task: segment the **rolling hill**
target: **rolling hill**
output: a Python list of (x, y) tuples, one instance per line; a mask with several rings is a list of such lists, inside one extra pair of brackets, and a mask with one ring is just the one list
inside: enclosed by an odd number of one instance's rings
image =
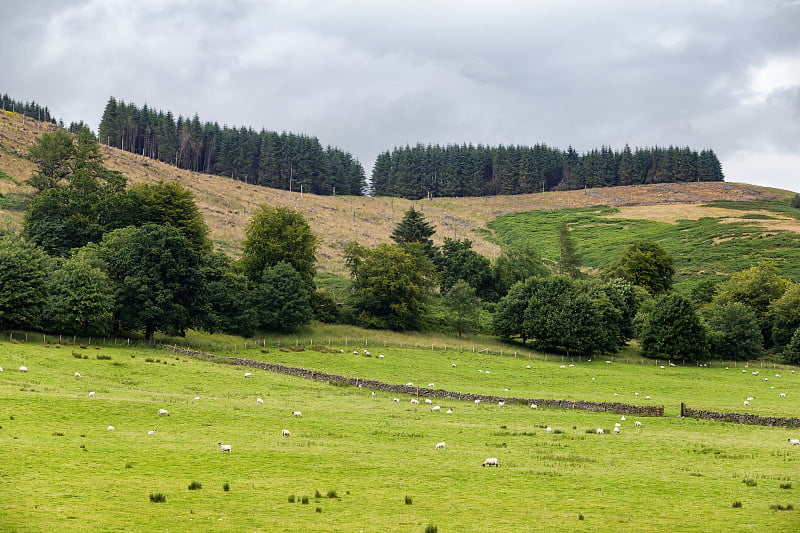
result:
[[(486, 228), (488, 223), (501, 215), (538, 210), (552, 211), (601, 205), (619, 208), (618, 217), (669, 222), (715, 217), (733, 220), (745, 217), (752, 223), (762, 224), (765, 231), (779, 229), (800, 233), (800, 221), (790, 217), (758, 217), (763, 212), (757, 207), (732, 216), (730, 210), (711, 211), (702, 204), (722, 200), (740, 202), (789, 198), (792, 192), (740, 183), (715, 182), (659, 184), (493, 197), (447, 198), (414, 201), (387, 197), (319, 196), (260, 187), (221, 177), (189, 172), (140, 156), (109, 147), (102, 147), (107, 167), (123, 172), (131, 184), (163, 180), (179, 182), (191, 190), (211, 230), (211, 238), (220, 249), (236, 255), (244, 236), (244, 231), (253, 212), (262, 204), (291, 207), (302, 212), (319, 238), (318, 267), (321, 272), (345, 274), (342, 245), (352, 240), (371, 246), (390, 241), (389, 235), (406, 210), (413, 205), (436, 226), (437, 233), (434, 238), (440, 242), (446, 237), (472, 240), (476, 251), (490, 258), (499, 254), (498, 237)], [(29, 191), (24, 182), (36, 168), (23, 157), (36, 135), (53, 127), (9, 112), (0, 113), (0, 192), (7, 200), (0, 203), (0, 228), (19, 229), (22, 217), (19, 205)]]

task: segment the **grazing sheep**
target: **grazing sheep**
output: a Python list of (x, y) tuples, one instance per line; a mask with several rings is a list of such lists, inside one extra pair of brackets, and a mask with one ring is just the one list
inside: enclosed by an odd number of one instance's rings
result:
[(27, 372), (27, 370), (28, 370), (26, 366), (20, 366), (19, 368), (19, 372)]
[(452, 367), (455, 368), (457, 365), (454, 363), (452, 363)]
[(602, 428), (598, 428), (596, 432), (598, 434), (603, 434), (605, 433), (603, 429)]
[(113, 430), (115, 429), (113, 425), (110, 425), (106, 428), (109, 430)]
[(661, 365), (660, 366), (659, 368), (663, 370), (665, 369), (665, 366)]
[(616, 424), (615, 422), (615, 427), (620, 427), (621, 425), (618, 421)]
[(382, 354), (379, 354), (378, 357), (379, 359), (383, 359), (386, 357)]
[(369, 356), (372, 354), (367, 350), (365, 350), (363, 351), (364, 355)]
[(499, 462), (497, 458), (488, 458), (483, 462), (482, 467), (489, 466), (493, 466), (497, 467), (499, 466)]
[(92, 391), (88, 393), (88, 395), (90, 398), (94, 398), (96, 394), (94, 391)]
[(625, 421), (626, 419), (625, 415), (622, 415), (620, 419), (621, 421)]
[(475, 405), (478, 405), (479, 404), (481, 400), (479, 399), (475, 399), (474, 402)]
[(435, 384), (433, 383), (429, 383), (428, 386), (430, 388), (434, 388), (435, 386)]
[(486, 374), (490, 374), (490, 371), (486, 370), (485, 372)]
[(649, 396), (650, 395), (646, 396), (645, 397), (646, 400), (650, 400), (652, 398)]
[(433, 406), (431, 409), (432, 412), (436, 412), (440, 411), (441, 407), (437, 405), (438, 406)]
[(531, 409), (538, 409), (538, 405), (536, 404), (531, 404)]
[(222, 453), (226, 452), (231, 453), (232, 451), (232, 446), (230, 445), (219, 443), (218, 444)]
[(453, 412), (453, 410), (451, 409), (449, 409), (445, 412), (448, 414), (454, 413)]
[(786, 397), (786, 394), (785, 393), (781, 393), (780, 392), (779, 397)]
[(302, 412), (300, 411), (293, 411), (292, 415), (293, 414), (296, 417), (302, 417)]
[(482, 373), (483, 373), (483, 370), (479, 369), (478, 368), (477, 372)]
[(252, 373), (248, 372), (243, 375), (245, 376), (243, 377), (248, 378), (252, 377)]
[(169, 412), (165, 409), (159, 409), (158, 412), (159, 415), (168, 416), (169, 416)]
[(4, 371), (3, 370), (1, 366), (0, 368), (0, 372)]
[(435, 450), (442, 449), (446, 449), (446, 443), (444, 442), (438, 442), (434, 447)]
[(615, 426), (613, 429), (613, 433), (618, 434), (620, 433), (620, 431), (619, 427)]
[(525, 365), (527, 366), (524, 368), (529, 369), (532, 367), (530, 365)]
[(505, 402), (503, 401), (499, 401), (498, 403), (498, 407), (499, 406), (501, 407), (505, 405)]
[(256, 399), (256, 402), (260, 404), (263, 404), (264, 402), (264, 400), (260, 397)]
[(285, 437), (289, 437), (290, 435), (290, 431), (286, 429), (283, 429), (282, 432), (282, 436)]
[(549, 426), (548, 425), (545, 429), (546, 432), (548, 433), (552, 432), (552, 428)]
[(642, 427), (642, 423), (639, 421), (635, 421), (635, 424), (634, 422), (635, 427), (640, 428)]
[(82, 376), (79, 372), (75, 372), (75, 374), (74, 374), (76, 378), (81, 378)]
[(432, 404), (432, 400), (427, 398), (424, 400), (426, 404)]
[(340, 349), (339, 353), (342, 354), (344, 353), (344, 350), (342, 349)]
[(746, 400), (750, 401), (754, 400), (754, 397), (750, 397), (746, 398)]
[(405, 384), (407, 385), (405, 386), (412, 387), (414, 386), (413, 382), (409, 382)]
[(196, 396), (195, 395), (194, 400), (199, 400), (201, 399), (200, 396)]
[(777, 378), (780, 378), (781, 377), (780, 374), (775, 374), (776, 379)]
[(560, 365), (559, 368), (561, 369), (565, 369), (567, 368), (566, 365)]
[(800, 445), (800, 439), (796, 439), (789, 438), (788, 441), (791, 445)]
[(414, 405), (419, 404), (419, 401), (416, 399), (412, 398), (410, 401), (410, 403)]
[(148, 433), (148, 435), (152, 435), (156, 433), (156, 430), (149, 430)]
[(749, 401), (746, 400), (743, 402), (744, 406), (748, 406), (750, 405)]
[(400, 402), (399, 398), (393, 398), (393, 402)]
[(353, 353), (355, 355), (359, 355), (359, 352), (356, 350), (354, 350)]

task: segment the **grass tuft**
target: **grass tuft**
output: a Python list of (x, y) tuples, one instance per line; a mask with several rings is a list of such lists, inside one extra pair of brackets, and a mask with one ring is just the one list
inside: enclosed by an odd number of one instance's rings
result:
[(773, 504), (769, 506), (770, 511), (771, 510), (783, 511), (786, 510), (793, 510), (793, 506), (792, 504), (784, 505), (786, 506), (779, 504)]
[(293, 493), (292, 495), (289, 495), (287, 500), (289, 504), (290, 503), (295, 503), (296, 499), (296, 497)]
[(307, 496), (303, 496), (301, 499), (301, 503), (304, 504), (308, 504), (309, 502), (309, 497)]
[(327, 497), (330, 498), (338, 498), (338, 495), (336, 490), (335, 490), (332, 489), (327, 491)]
[(424, 531), (424, 533), (438, 533), (438, 527), (434, 525), (430, 524), (428, 525), (427, 525)]
[(228, 492), (230, 491), (230, 486), (228, 482), (225, 482), (223, 485), (223, 491)]
[(753, 487), (757, 486), (757, 481), (753, 479), (749, 478), (746, 478), (741, 481), (748, 487)]
[(202, 484), (201, 483), (196, 481), (193, 481), (189, 484), (188, 489), (191, 490), (197, 490), (202, 488)]
[(151, 493), (149, 496), (150, 501), (153, 503), (165, 503), (166, 501), (166, 496), (162, 493)]
[(732, 508), (741, 508), (742, 506), (742, 502), (740, 501), (734, 501), (732, 504)]
[(781, 483), (780, 486), (781, 489), (792, 489), (792, 483)]
[(411, 496), (407, 495), (405, 497), (405, 504), (407, 505), (411, 505), (413, 504), (413, 500)]

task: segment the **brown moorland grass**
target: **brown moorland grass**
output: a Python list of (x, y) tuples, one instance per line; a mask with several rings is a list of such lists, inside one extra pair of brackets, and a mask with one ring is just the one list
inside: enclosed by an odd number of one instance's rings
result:
[[(437, 230), (434, 239), (440, 243), (446, 237), (472, 240), (476, 251), (493, 259), (499, 252), (499, 247), (491, 241), (485, 225), (495, 217), (509, 213), (534, 210), (554, 210), (604, 205), (621, 208), (620, 216), (671, 222), (706, 217), (730, 217), (730, 210), (701, 207), (706, 203), (716, 200), (744, 201), (789, 197), (792, 192), (741, 183), (670, 183), (492, 197), (438, 198), (414, 201), (389, 197), (320, 196), (261, 187), (222, 177), (187, 171), (141, 156), (103, 146), (106, 167), (125, 173), (130, 184), (177, 181), (191, 190), (210, 228), (211, 237), (218, 248), (235, 255), (239, 250), (249, 219), (260, 205), (283, 206), (302, 211), (319, 240), (317, 255), (319, 271), (345, 274), (342, 249), (345, 242), (356, 241), (369, 247), (389, 241), (392, 230), (411, 206), (422, 211)], [(37, 125), (36, 121), (8, 112), (0, 114), (0, 168), (15, 181), (0, 180), (0, 194), (29, 194), (31, 189), (21, 184), (35, 172), (35, 166), (23, 157), (36, 135), (54, 128), (49, 124)], [(787, 229), (800, 232), (798, 221), (751, 219), (750, 223), (761, 224), (766, 230)], [(21, 219), (21, 212), (1, 210), (3, 225), (18, 229)]]

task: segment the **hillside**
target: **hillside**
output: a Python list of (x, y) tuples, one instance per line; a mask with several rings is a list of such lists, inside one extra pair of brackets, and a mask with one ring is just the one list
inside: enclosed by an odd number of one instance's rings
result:
[[(389, 235), (406, 210), (414, 204), (437, 228), (436, 238), (440, 242), (445, 237), (471, 239), (477, 252), (495, 258), (500, 248), (490, 240), (487, 223), (500, 215), (533, 210), (548, 210), (605, 205), (621, 208), (623, 217), (665, 221), (688, 220), (711, 216), (730, 217), (730, 210), (713, 214), (706, 208), (700, 209), (699, 205), (716, 200), (747, 201), (790, 197), (791, 192), (746, 184), (715, 182), (645, 185), (496, 197), (443, 198), (415, 201), (387, 197), (319, 196), (253, 186), (225, 178), (180, 170), (157, 161), (112, 148), (103, 147), (107, 167), (124, 173), (131, 184), (163, 180), (180, 182), (192, 191), (211, 230), (211, 237), (218, 247), (235, 255), (243, 239), (246, 226), (254, 210), (263, 204), (292, 207), (302, 212), (319, 238), (318, 259), (320, 271), (343, 275), (342, 245), (352, 239), (369, 246), (389, 241)], [(28, 191), (21, 183), (32, 175), (35, 167), (23, 157), (38, 132), (53, 127), (8, 112), (0, 114), (0, 170), (13, 179), (0, 179), (0, 194), (16, 199)], [(0, 228), (19, 228), (22, 211), (7, 208), (5, 203), (0, 203)], [(800, 233), (800, 221), (787, 218), (780, 220), (757, 220), (758, 223), (776, 225)]]

